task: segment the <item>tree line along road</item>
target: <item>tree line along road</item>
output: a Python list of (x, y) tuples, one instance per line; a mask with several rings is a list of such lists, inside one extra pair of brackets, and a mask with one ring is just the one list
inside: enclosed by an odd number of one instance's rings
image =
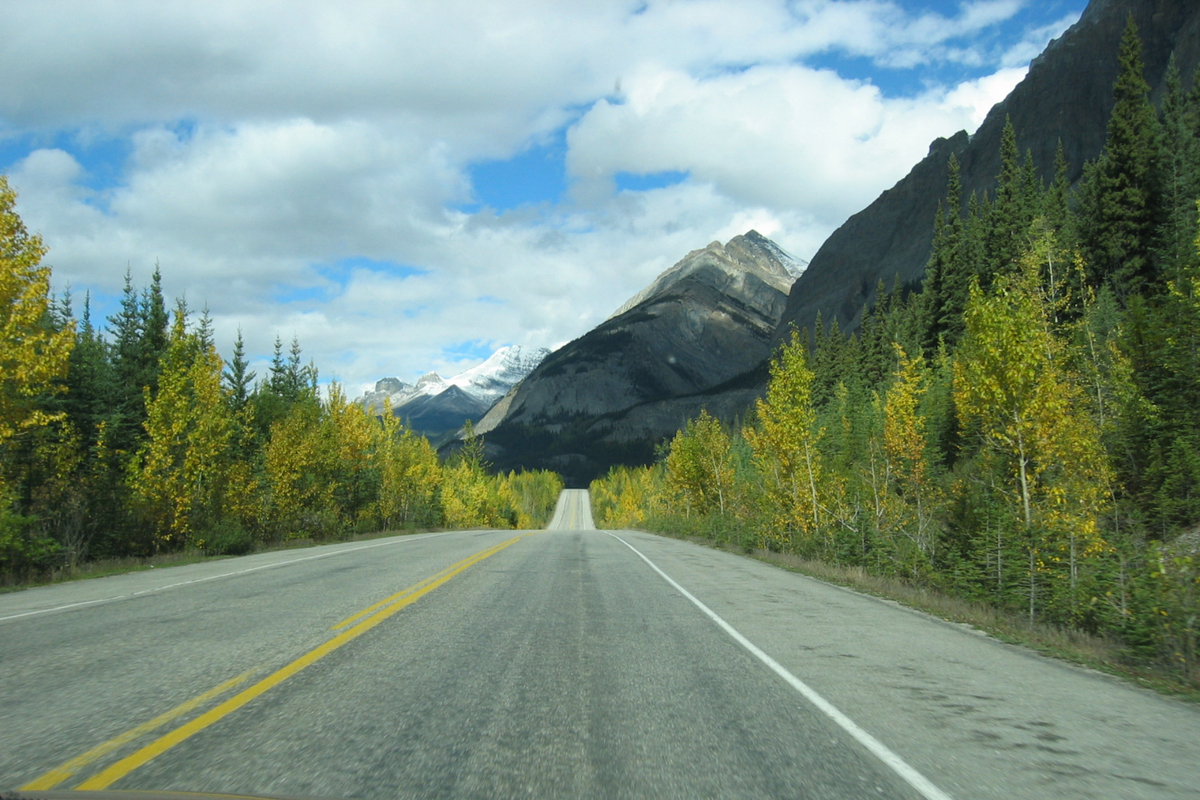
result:
[(594, 530), (585, 491), (567, 491), (546, 532), (468, 531), (418, 535), (255, 555), (0, 595), (0, 788), (32, 796), (72, 789), (199, 791), (274, 796), (394, 798), (420, 797), (1193, 798), (1200, 786), (1200, 708), (1011, 646), (953, 624), (742, 557), (642, 532)]

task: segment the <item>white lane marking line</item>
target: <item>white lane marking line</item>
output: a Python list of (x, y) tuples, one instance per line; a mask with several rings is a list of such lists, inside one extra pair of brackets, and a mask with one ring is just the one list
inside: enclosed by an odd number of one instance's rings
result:
[(944, 792), (811, 688), (759, 648), (670, 577), (638, 550), (620, 537), (606, 531), (608, 535), (618, 540), (636, 554), (666, 581), (741, 645), (783, 679), (826, 715), (880, 759), (906, 782), (928, 800), (953, 800)]
[(50, 612), (50, 611), (63, 610), (78, 607), (108, 602), (112, 600), (121, 599), (126, 596), (122, 595), (108, 598), (104, 598), (86, 601), (82, 601), (46, 609), (24, 612), (10, 616), (0, 617), (0, 621), (15, 619), (21, 617)]
[(141, 590), (125, 595), (120, 595), (41, 609), (0, 617), (0, 622), (36, 615), (51, 613), (78, 607), (122, 600), (180, 587), (249, 573), (265, 569), (284, 566), (353, 552), (428, 538), (433, 538), (462, 532), (458, 531), (452, 531), (396, 538), (385, 542), (375, 543), (261, 565), (231, 572), (184, 581), (153, 588)]

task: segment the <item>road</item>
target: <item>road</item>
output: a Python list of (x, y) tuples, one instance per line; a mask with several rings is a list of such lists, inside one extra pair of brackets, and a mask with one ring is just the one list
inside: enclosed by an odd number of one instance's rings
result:
[(566, 492), (547, 532), (471, 531), (409, 536), (258, 555), (41, 588), (0, 596), (0, 789), (157, 789), (275, 796), (390, 798), (424, 797), (1193, 798), (1200, 783), (1200, 709), (988, 638), (966, 628), (731, 554), (644, 533), (594, 531), (585, 492)]

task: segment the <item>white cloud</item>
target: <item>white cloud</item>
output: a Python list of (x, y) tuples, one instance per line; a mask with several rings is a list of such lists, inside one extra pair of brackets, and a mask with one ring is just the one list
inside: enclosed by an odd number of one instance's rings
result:
[[(523, 2), (369, 3), (3, 3), (0, 18), (6, 37), (0, 69), (21, 79), (0, 82), (0, 134), (126, 141), (130, 152), (114, 183), (89, 174), (88, 158), (53, 146), (35, 150), (9, 169), (26, 222), (50, 244), (57, 283), (118, 293), (127, 263), (141, 284), (159, 260), (167, 292), (211, 308), (224, 353), (240, 323), (251, 351), (266, 356), (276, 335), (296, 336), (325, 373), (357, 387), (387, 373), (410, 379), (426, 370), (466, 367), (452, 346), (463, 342), (557, 344), (580, 335), (688, 251), (755, 227), (798, 255), (809, 258), (835, 226), (901, 177), (937, 137), (974, 126), (1023, 74), (1022, 48), (1053, 35), (1056, 26), (1030, 32), (998, 59), (972, 47), (972, 37), (1019, 13), (1017, 0), (964, 3), (954, 16), (907, 12), (900, 3), (881, 0), (726, 0), (565, 3)], [(472, 196), (466, 167), (479, 160), (506, 158), (568, 125), (570, 195), (560, 206), (467, 214), (454, 208)], [(832, 52), (892, 67), (937, 62), (992, 64), (950, 85), (927, 86), (916, 96), (891, 96), (876, 86), (805, 65), (805, 59)], [(613, 173), (687, 172), (682, 184), (644, 192), (614, 192)], [(417, 275), (330, 266), (351, 256), (420, 268)]]
[(1080, 13), (1071, 13), (1047, 25), (1028, 30), (1020, 41), (1010, 47), (1003, 55), (1001, 59), (1002, 65), (1006, 67), (1018, 67), (1025, 66), (1044, 50), (1050, 41), (1057, 38), (1080, 19)]
[(885, 99), (875, 86), (844, 80), (833, 73), (794, 65), (761, 67), (703, 80), (678, 71), (652, 71), (629, 79), (624, 104), (600, 101), (570, 130), (569, 170), (585, 184), (581, 192), (597, 194), (588, 182), (607, 181), (615, 172), (651, 173), (670, 170), (689, 171), (693, 181), (710, 183), (722, 194), (747, 205), (793, 209), (825, 228), (839, 223), (901, 177), (925, 154), (932, 139), (965, 128), (974, 130), (995, 102), (1003, 98), (1022, 76), (1024, 70), (1007, 70), (977, 81), (907, 99)]

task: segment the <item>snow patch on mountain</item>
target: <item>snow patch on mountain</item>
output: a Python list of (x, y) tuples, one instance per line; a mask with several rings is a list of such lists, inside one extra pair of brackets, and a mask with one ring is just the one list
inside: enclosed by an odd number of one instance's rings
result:
[(550, 352), (547, 348), (525, 349), (518, 345), (510, 345), (499, 349), (483, 363), (449, 378), (443, 378), (434, 372), (424, 375), (412, 385), (393, 377), (384, 378), (376, 382), (374, 390), (366, 393), (355, 401), (369, 412), (382, 413), (386, 401), (390, 401), (392, 409), (396, 410), (420, 398), (438, 396), (453, 386), (486, 405), (490, 405), (531, 372)]

